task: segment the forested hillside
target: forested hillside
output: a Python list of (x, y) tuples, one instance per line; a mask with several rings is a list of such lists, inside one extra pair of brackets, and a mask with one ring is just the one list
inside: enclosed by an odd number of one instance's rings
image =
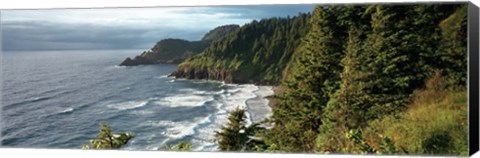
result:
[[(279, 103), (273, 107), (274, 111), (272, 120), (275, 124), (274, 128), (268, 130), (265, 136), (268, 143), (276, 144), (283, 150), (289, 151), (318, 152), (353, 152), (359, 148), (354, 146), (345, 135), (351, 130), (361, 130), (368, 127), (370, 122), (389, 116), (401, 115), (412, 101), (413, 91), (424, 89), (425, 81), (433, 76), (437, 70), (443, 77), (448, 82), (439, 89), (449, 89), (447, 93), (464, 93), (466, 84), (467, 55), (466, 50), (466, 5), (371, 5), (369, 6), (333, 6), (326, 8), (318, 7), (314, 10), (311, 21), (312, 28), (298, 49), (298, 55), (294, 58), (288, 71), (286, 79), (283, 85), (284, 93), (278, 95)], [(466, 117), (457, 117), (459, 124), (466, 121)], [(417, 140), (411, 143), (421, 143), (425, 140)], [(466, 133), (466, 129), (457, 129), (462, 133)], [(464, 139), (451, 135), (451, 139)], [(461, 106), (467, 106), (465, 101)], [(430, 139), (426, 136), (421, 139)], [(434, 122), (422, 122), (428, 124)]]
[(201, 53), (192, 57), (181, 63), (172, 75), (180, 78), (221, 80), (226, 82), (267, 84), (280, 86), (284, 91), (275, 95), (276, 104), (272, 106), (273, 115), (269, 122), (275, 125), (270, 129), (257, 130), (254, 135), (263, 141), (252, 147), (238, 147), (246, 150), (296, 152), (339, 153), (427, 154), (466, 154), (468, 150), (467, 133), (466, 90), (467, 68), (466, 28), (467, 5), (453, 4), (442, 4), (390, 5), (385, 4), (365, 5), (339, 5), (317, 6), (311, 14), (304, 14), (291, 18), (274, 18), (251, 22), (227, 37), (213, 43)]
[(172, 75), (180, 78), (217, 80), (229, 82), (242, 83), (277, 84), (281, 81), (283, 71), (289, 62), (294, 51), (300, 43), (303, 36), (305, 36), (310, 27), (308, 21), (310, 14), (301, 14), (295, 17), (263, 19), (259, 21), (254, 21), (243, 26), (237, 31), (224, 38), (213, 43), (201, 53), (191, 58), (187, 59), (179, 65), (177, 70)]
[(223, 25), (225, 26), (220, 26), (212, 30), (205, 34), (202, 40), (196, 41), (189, 41), (181, 39), (171, 39), (173, 38), (164, 39), (156, 43), (150, 50), (146, 51), (132, 59), (130, 58), (125, 59), (120, 65), (129, 66), (152, 64), (164, 63), (169, 64), (177, 64), (181, 62), (185, 59), (201, 52), (211, 44), (212, 42), (230, 34), (238, 29), (240, 27), (237, 25)]

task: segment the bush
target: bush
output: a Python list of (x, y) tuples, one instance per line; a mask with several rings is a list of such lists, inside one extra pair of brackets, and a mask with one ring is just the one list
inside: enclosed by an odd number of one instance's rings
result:
[(173, 146), (168, 146), (167, 144), (166, 149), (166, 150), (175, 151), (191, 151), (192, 149), (191, 144), (188, 142), (182, 142), (184, 141), (180, 142), (177, 144)]

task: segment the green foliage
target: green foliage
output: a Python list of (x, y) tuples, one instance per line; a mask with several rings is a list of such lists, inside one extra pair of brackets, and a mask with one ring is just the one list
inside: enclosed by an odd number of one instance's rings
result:
[(355, 18), (350, 26), (345, 58), (342, 60), (344, 68), (341, 77), (341, 83), (340, 87), (329, 101), (325, 110), (323, 125), (319, 127), (320, 133), (317, 139), (317, 151), (340, 152), (351, 147), (348, 139), (334, 133), (345, 133), (352, 129), (362, 128), (368, 126), (367, 122), (389, 115), (393, 115), (404, 109), (414, 90), (424, 87), (424, 80), (434, 73), (434, 69), (438, 68), (440, 64), (432, 62), (436, 56), (439, 39), (438, 35), (440, 28), (436, 25), (431, 25), (432, 22), (438, 24), (444, 15), (441, 9), (449, 8), (438, 5), (390, 6), (386, 5), (372, 5), (367, 8), (362, 16), (370, 18), (371, 23), (366, 25), (363, 18)]
[(274, 18), (254, 21), (241, 27), (232, 34), (213, 43), (201, 53), (184, 61), (173, 74), (177, 77), (222, 80), (228, 82), (244, 83), (279, 84), (284, 90), (274, 96), (276, 103), (272, 106), (273, 114), (269, 122), (275, 125), (270, 129), (261, 129), (253, 130), (255, 126), (245, 127), (244, 111), (238, 110), (231, 114), (228, 126), (216, 133), (221, 151), (242, 151), (346, 153), (411, 154), (463, 154), (467, 153), (466, 142), (466, 106), (465, 94), (467, 73), (466, 22), (467, 4), (433, 4), (399, 5), (375, 4), (357, 6), (347, 5), (317, 6), (311, 15), (303, 14), (293, 18)]
[(216, 132), (215, 136), (217, 140), (219, 145), (219, 149), (223, 151), (241, 151), (245, 146), (248, 139), (248, 137), (246, 131), (247, 128), (246, 125), (245, 118), (246, 120), (245, 111), (242, 109), (237, 108), (236, 110), (230, 113), (228, 119), (229, 121), (226, 127), (222, 127), (220, 132), (216, 131)]
[(253, 151), (263, 152), (276, 153), (280, 152), (284, 152), (286, 151), (282, 151), (276, 144), (269, 144), (271, 145), (264, 144), (254, 145), (254, 149)]
[(129, 58), (120, 65), (128, 65), (128, 66), (144, 64), (156, 64), (160, 63), (177, 64), (181, 62), (187, 58), (191, 57), (201, 52), (210, 45), (213, 41), (218, 40), (238, 30), (239, 26), (237, 25), (224, 25), (216, 28), (207, 33), (201, 40), (197, 41), (189, 41), (181, 39), (173, 39), (171, 38), (163, 39), (155, 44), (150, 50), (144, 51), (141, 55), (137, 56), (132, 60), (128, 61)]
[(214, 29), (210, 31), (206, 34), (204, 36), (201, 40), (204, 41), (211, 41), (218, 40), (233, 32), (235, 32), (240, 26), (235, 24), (231, 24), (229, 25), (225, 25), (217, 27)]
[(192, 149), (191, 144), (188, 142), (182, 142), (184, 141), (178, 143), (178, 144), (171, 146), (167, 145), (165, 148), (166, 150), (173, 151), (191, 151)]
[(436, 62), (438, 62), (438, 68), (443, 69), (445, 74), (448, 74), (447, 80), (452, 84), (459, 85), (465, 85), (467, 78), (467, 25), (467, 16), (468, 6), (464, 5), (440, 23), (441, 33), (441, 44), (438, 49), (438, 53), (436, 56)]
[(108, 124), (103, 123), (99, 125), (101, 128), (99, 134), (97, 135), (95, 140), (90, 140), (90, 145), (83, 145), (82, 149), (118, 149), (122, 147), (125, 144), (132, 138), (133, 138), (133, 134), (131, 133), (122, 133), (122, 132), (115, 134), (113, 134), (111, 130), (108, 125)]
[(394, 154), (405, 153), (405, 151), (399, 149), (395, 146), (390, 138), (385, 136), (379, 135), (381, 139), (381, 143), (378, 149), (372, 147), (368, 141), (366, 141), (364, 137), (359, 131), (355, 130), (351, 130), (346, 134), (346, 138), (350, 140), (352, 144), (353, 148), (354, 149), (347, 149), (346, 153), (351, 153), (370, 154), (374, 154), (374, 153), (382, 155), (389, 154)]
[[(187, 71), (186, 73), (178, 73), (178, 77), (222, 80), (225, 74), (217, 75), (219, 71), (227, 71), (228, 75), (232, 76), (232, 80), (226, 82), (250, 82), (266, 84), (274, 84), (279, 83), (282, 78), (282, 74), (294, 51), (300, 43), (300, 39), (306, 34), (309, 28), (308, 21), (310, 15), (306, 14), (301, 14), (293, 18), (273, 18), (256, 21), (246, 24), (233, 33), (226, 37), (214, 42), (201, 53), (188, 59), (179, 65), (177, 72), (182, 72)], [(206, 72), (207, 75), (191, 73), (189, 71), (194, 71), (198, 73), (199, 69)]]
[(427, 86), (425, 90), (415, 92), (414, 100), (409, 106), (408, 110), (400, 113), (396, 116), (387, 116), (381, 119), (377, 120), (371, 122), (369, 127), (364, 130), (365, 135), (374, 143), (378, 143), (379, 139), (377, 133), (381, 133), (391, 139), (395, 147), (404, 150), (404, 153), (425, 154), (458, 155), (468, 155), (468, 119), (466, 90), (455, 90), (447, 89), (448, 81), (438, 73), (427, 82)]
[(247, 127), (245, 120), (246, 119), (245, 110), (237, 108), (229, 114), (228, 120), (229, 121), (226, 127), (222, 127), (221, 131), (216, 131), (215, 137), (215, 141), (217, 141), (219, 145), (219, 149), (222, 151), (255, 151), (262, 150), (262, 147), (266, 147), (262, 140), (259, 140), (255, 135), (260, 132), (264, 130), (264, 128), (260, 127), (258, 123), (253, 124)]
[(357, 8), (350, 6), (334, 6), (327, 8), (317, 7), (313, 12), (310, 21), (311, 28), (296, 51), (293, 59), (285, 73), (286, 81), (282, 84), (286, 91), (282, 94), (277, 96), (280, 100), (278, 104), (273, 107), (273, 113), (272, 120), (275, 124), (275, 127), (271, 129), (265, 140), (269, 143), (279, 145), (280, 149), (287, 151), (304, 152), (312, 152), (315, 145), (315, 138), (318, 133), (317, 129), (322, 124), (321, 120), (326, 103), (329, 99), (333, 90), (338, 86), (339, 74), (342, 68), (340, 61), (344, 55), (342, 51), (346, 34), (343, 30), (348, 24), (344, 21), (349, 18), (342, 15)]

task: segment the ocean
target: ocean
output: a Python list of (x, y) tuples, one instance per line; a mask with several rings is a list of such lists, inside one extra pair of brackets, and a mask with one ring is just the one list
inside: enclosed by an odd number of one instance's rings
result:
[(176, 79), (166, 76), (175, 69), (177, 65), (147, 65), (131, 67), (116, 66), (127, 57), (132, 57), (143, 50), (91, 50), (74, 51), (39, 51), (3, 52), (2, 71), (1, 129), (2, 133), (1, 142), (3, 147), (73, 149), (80, 149), (83, 144), (88, 144), (90, 139), (94, 139), (99, 132), (99, 123), (108, 123), (113, 132), (133, 132), (135, 136), (121, 149), (132, 150), (160, 150), (167, 144), (174, 144), (180, 141), (187, 141), (191, 143), (194, 151), (217, 151), (217, 145), (213, 140), (215, 131), (219, 131), (221, 127), (227, 124), (228, 113), (238, 107), (247, 109), (247, 124), (263, 120), (271, 115), (271, 110), (268, 105), (268, 101), (263, 97), (274, 94), (271, 86), (258, 86), (250, 84), (226, 84), (214, 81)]

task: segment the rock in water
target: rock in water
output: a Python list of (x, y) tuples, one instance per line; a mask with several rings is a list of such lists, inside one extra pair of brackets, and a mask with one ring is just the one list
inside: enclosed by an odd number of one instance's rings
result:
[(134, 66), (139, 65), (129, 57), (127, 58), (119, 65), (124, 66)]

